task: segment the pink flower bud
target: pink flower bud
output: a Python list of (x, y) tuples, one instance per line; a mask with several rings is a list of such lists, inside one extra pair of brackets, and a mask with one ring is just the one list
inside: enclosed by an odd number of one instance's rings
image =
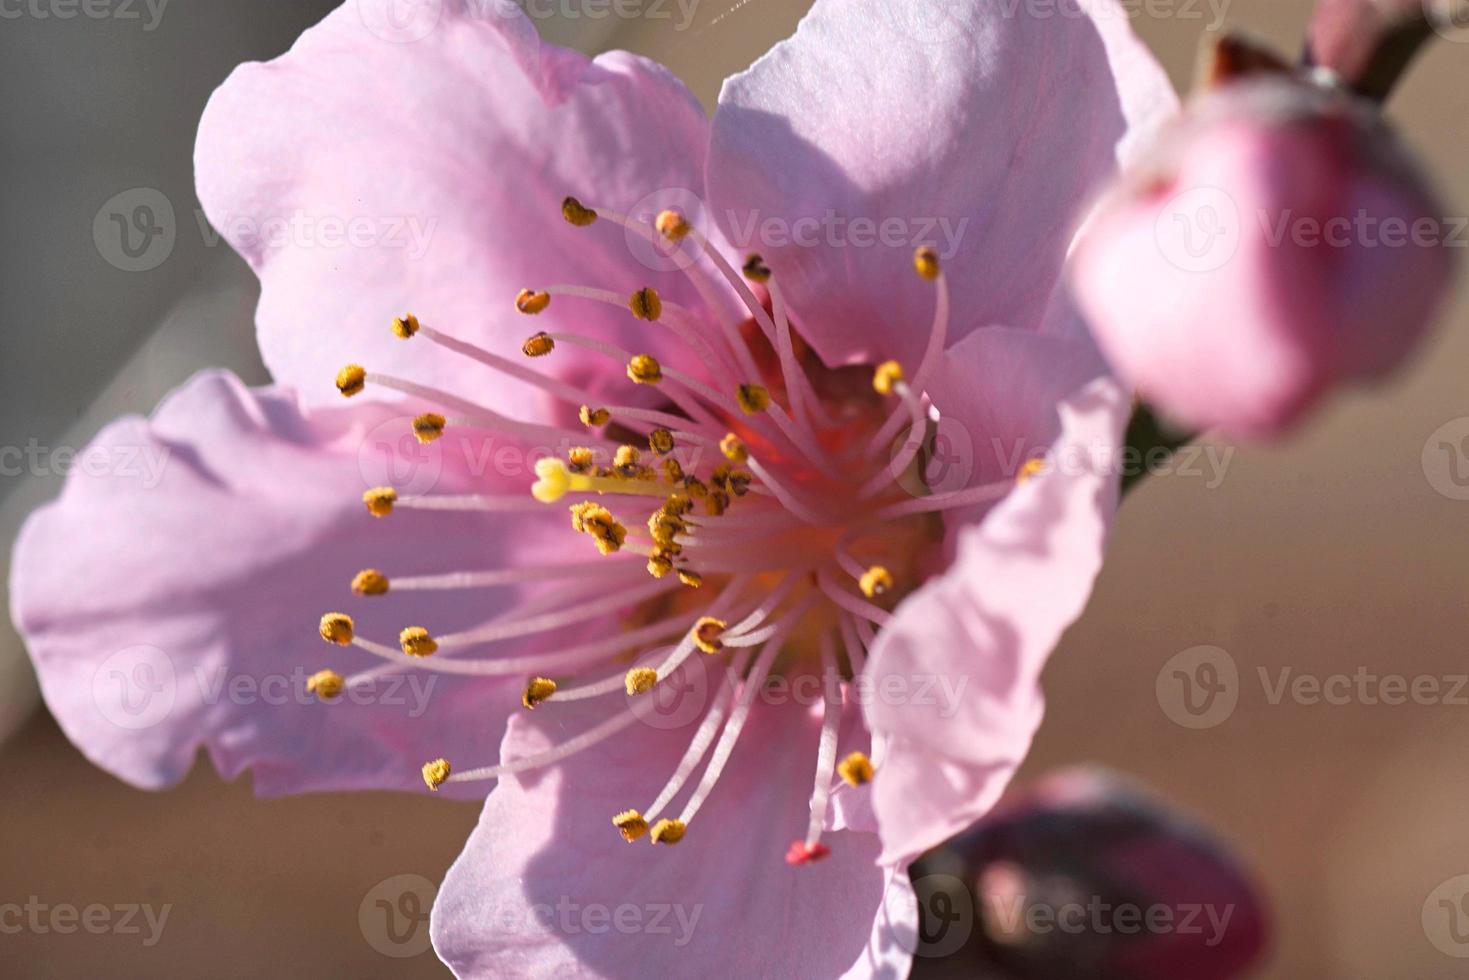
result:
[(1072, 287), (1109, 361), (1149, 400), (1180, 423), (1247, 436), (1272, 435), (1290, 427), (1342, 382), (1377, 380), (1401, 362), (1419, 340), (1451, 282), (1453, 267), (1448, 247), (1465, 232), (1437, 206), (1424, 181), (1370, 105), (1284, 76), (1256, 76), (1204, 94), (1165, 132), (1147, 162), (1104, 199), (1075, 251)]

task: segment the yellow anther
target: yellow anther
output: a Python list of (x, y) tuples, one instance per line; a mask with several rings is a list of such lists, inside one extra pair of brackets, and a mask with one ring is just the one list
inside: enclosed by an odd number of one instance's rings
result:
[(727, 481), (728, 490), (738, 497), (742, 497), (747, 494), (754, 477), (748, 472), (736, 470), (729, 475)]
[(629, 300), (629, 308), (636, 318), (649, 321), (657, 321), (662, 315), (662, 301), (657, 291), (649, 286), (634, 292)]
[(752, 253), (748, 255), (742, 269), (744, 276), (752, 282), (761, 283), (767, 283), (772, 277), (772, 272), (759, 254)]
[(767, 388), (757, 384), (743, 384), (738, 387), (736, 395), (739, 406), (746, 415), (753, 415), (765, 411), (771, 405), (771, 397)]
[(574, 226), (583, 227), (589, 226), (597, 221), (598, 215), (596, 211), (585, 207), (577, 198), (568, 196), (562, 201), (562, 214), (566, 221)]
[(686, 831), (686, 826), (683, 821), (672, 819), (660, 819), (652, 827), (650, 833), (650, 842), (671, 845), (675, 844), (682, 840)]
[(732, 433), (728, 433), (720, 441), (720, 449), (726, 458), (735, 463), (744, 463), (748, 461), (749, 457), (748, 449), (740, 438)]
[(535, 468), (537, 479), (531, 489), (532, 496), (539, 502), (549, 504), (560, 500), (571, 488), (571, 474), (565, 463), (557, 459), (547, 457), (537, 461)]
[(656, 455), (663, 456), (671, 452), (674, 448), (675, 443), (671, 431), (665, 428), (658, 428), (649, 433), (648, 441), (650, 450)]
[(686, 569), (680, 569), (678, 572), (678, 577), (681, 583), (690, 588), (698, 588), (702, 586), (703, 582), (703, 577), (697, 572)]
[(677, 459), (670, 458), (663, 461), (662, 466), (664, 478), (670, 483), (678, 483), (685, 479), (683, 468)]
[(413, 420), (413, 428), (416, 439), (422, 444), (428, 444), (434, 442), (443, 435), (446, 424), (445, 416), (435, 413), (426, 413), (418, 416)]
[(379, 571), (375, 569), (366, 569), (359, 572), (352, 580), (351, 589), (355, 594), (365, 596), (376, 596), (386, 594), (390, 586), (389, 579)]
[(405, 340), (410, 339), (419, 332), (421, 325), (417, 316), (411, 313), (407, 313), (394, 319), (392, 323), (393, 333), (398, 337)]
[(890, 572), (882, 566), (872, 566), (860, 577), (859, 584), (862, 592), (869, 599), (881, 597), (889, 592), (893, 587), (894, 581)]
[(889, 360), (879, 365), (875, 370), (873, 380), (873, 388), (879, 395), (888, 396), (893, 394), (898, 383), (904, 380), (904, 374), (901, 365), (895, 360)]
[(714, 490), (708, 492), (705, 502), (705, 511), (708, 516), (716, 517), (721, 516), (726, 512), (730, 503), (730, 495), (722, 490)]
[(525, 340), (522, 345), (522, 351), (525, 356), (535, 358), (546, 356), (553, 352), (555, 348), (555, 341), (550, 335), (544, 332), (538, 332)]
[(870, 782), (874, 775), (874, 767), (867, 755), (861, 752), (853, 752), (838, 763), (836, 770), (839, 776), (850, 785), (856, 787)]
[(605, 426), (610, 420), (610, 412), (604, 408), (592, 408), (583, 404), (579, 410), (579, 418), (582, 424), (591, 427), (598, 427)]
[(668, 551), (660, 548), (653, 551), (649, 556), (646, 567), (650, 575), (657, 579), (661, 579), (673, 571), (674, 567), (671, 555)]
[(343, 646), (349, 645), (354, 637), (354, 627), (353, 620), (344, 613), (329, 613), (321, 617), (319, 625), (319, 635), (328, 642)]
[(666, 514), (676, 517), (681, 517), (693, 511), (693, 501), (687, 494), (679, 493), (674, 493), (669, 495), (661, 509)]
[(651, 536), (657, 544), (666, 549), (672, 545), (676, 536), (686, 530), (686, 524), (681, 517), (667, 513), (660, 509), (652, 513), (649, 518), (647, 524)]
[(633, 696), (643, 694), (651, 690), (659, 680), (656, 670), (649, 668), (635, 668), (627, 672), (625, 679), (625, 688), (628, 695)]
[(437, 651), (438, 644), (424, 627), (408, 627), (400, 632), (400, 646), (404, 654), (415, 657), (428, 657)]
[(349, 398), (358, 394), (364, 390), (366, 382), (366, 370), (361, 365), (349, 364), (340, 370), (335, 379), (336, 387), (343, 396)]
[(515, 302), (516, 309), (523, 314), (534, 315), (541, 313), (550, 305), (551, 297), (549, 293), (527, 289), (522, 289), (517, 295)]
[(613, 816), (612, 822), (626, 842), (633, 842), (645, 835), (648, 830), (648, 823), (638, 810), (628, 810)]
[(707, 654), (715, 654), (723, 650), (722, 636), (728, 627), (728, 622), (711, 617), (703, 617), (696, 622), (691, 634), (698, 649)]
[(709, 492), (707, 486), (700, 480), (696, 477), (690, 476), (684, 479), (684, 486), (686, 491), (690, 497), (700, 499), (707, 498)]
[(657, 385), (662, 379), (661, 366), (657, 360), (650, 355), (640, 354), (632, 357), (627, 366), (627, 375), (634, 383), (649, 385)]
[(670, 242), (680, 242), (688, 235), (691, 229), (688, 220), (679, 212), (671, 209), (660, 212), (656, 219), (655, 225), (659, 233)]
[(620, 550), (626, 539), (626, 528), (614, 518), (606, 508), (589, 501), (571, 506), (572, 524), (574, 530), (590, 535), (595, 541), (600, 553), (604, 555), (610, 555)]
[(446, 759), (441, 758), (424, 764), (422, 768), (422, 773), (425, 783), (431, 791), (435, 791), (448, 779), (451, 772), (451, 766)]
[(1046, 462), (1043, 457), (1030, 459), (1020, 467), (1016, 479), (1017, 484), (1024, 484), (1045, 470)]
[(636, 448), (630, 445), (620, 445), (615, 452), (613, 460), (613, 468), (627, 475), (632, 475), (638, 466), (640, 458), (640, 453)]
[(362, 499), (368, 511), (372, 516), (381, 518), (390, 515), (398, 496), (397, 491), (390, 487), (377, 487), (364, 492)]
[(568, 450), (568, 467), (571, 473), (582, 474), (590, 472), (595, 464), (595, 455), (592, 449), (585, 447), (574, 447)]
[(528, 682), (523, 693), (522, 702), (524, 707), (532, 710), (552, 696), (557, 691), (557, 684), (551, 679), (540, 677), (535, 677)]
[(933, 281), (938, 279), (942, 270), (940, 261), (937, 251), (929, 246), (924, 246), (917, 249), (914, 256), (914, 262), (915, 268), (919, 275), (926, 280)]
[(345, 685), (345, 681), (342, 675), (332, 670), (327, 669), (318, 672), (310, 676), (306, 682), (306, 689), (308, 693), (313, 693), (323, 700), (334, 698), (341, 694)]

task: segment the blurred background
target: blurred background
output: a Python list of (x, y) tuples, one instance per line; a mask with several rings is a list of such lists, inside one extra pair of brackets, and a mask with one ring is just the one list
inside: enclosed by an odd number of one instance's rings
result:
[[(1444, 694), (1469, 667), (1468, 491), (1423, 464), (1443, 425), (1469, 426), (1469, 309), (1462, 289), (1434, 343), (1392, 386), (1339, 403), (1294, 443), (1274, 450), (1215, 448), (1225, 470), (1155, 477), (1127, 501), (1097, 595), (1047, 671), (1049, 716), (1021, 782), (1068, 763), (1099, 762), (1136, 777), (1230, 842), (1267, 891), (1278, 927), (1260, 976), (1421, 980), (1469, 976), (1469, 943), (1447, 942), (1424, 924), (1424, 904), (1469, 867), (1469, 687), (1438, 704), (1318, 703), (1274, 692), (1280, 677), (1374, 674), (1440, 678)], [(190, 163), (195, 127), (208, 95), (238, 62), (274, 57), (333, 5), (329, 0), (117, 2), (87, 8), (29, 0), (0, 7), (0, 177), (7, 328), (0, 332), (0, 447), (11, 447), (0, 481), (0, 550), (32, 507), (58, 493), (64, 466), (56, 451), (82, 447), (106, 419), (148, 409), (202, 365), (226, 365), (251, 382), (265, 382), (252, 337), (255, 278), (199, 218)], [(142, 919), (139, 935), (0, 934), (0, 972), (9, 977), (446, 976), (426, 942), (387, 943), (358, 912), (379, 896), (432, 891), (477, 818), (477, 806), (377, 793), (255, 802), (247, 779), (225, 785), (203, 764), (179, 790), (157, 796), (134, 791), (83, 761), (40, 706), (24, 654), (7, 621), (0, 631), (0, 903), (144, 903), (171, 911), (155, 942)], [(589, 51), (621, 46), (665, 62), (711, 107), (720, 83), (794, 28), (806, 0), (701, 0), (693, 20), (546, 17), (543, 34)], [(1394, 97), (1389, 111), (1438, 179), (1450, 216), (1469, 206), (1469, 46), (1448, 39), (1429, 48)], [(1308, 0), (1185, 0), (1159, 6), (1134, 2), (1136, 25), (1182, 89), (1188, 87), (1201, 38), (1217, 17), (1295, 52), (1309, 12)], [(1158, 678), (1204, 659), (1239, 676), (1233, 708), (1184, 725)], [(148, 202), (161, 241), (140, 258), (118, 254), (117, 231), (96, 220), (117, 198), (128, 213)]]

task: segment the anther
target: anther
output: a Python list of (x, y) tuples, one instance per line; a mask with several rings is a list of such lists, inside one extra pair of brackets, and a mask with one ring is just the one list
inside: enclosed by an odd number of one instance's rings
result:
[(674, 568), (671, 553), (664, 549), (660, 548), (654, 550), (649, 556), (646, 567), (650, 575), (656, 579), (661, 579), (667, 576)]
[(861, 752), (852, 752), (837, 764), (836, 772), (845, 782), (854, 787), (860, 786), (868, 783), (874, 778), (874, 768), (868, 756)]
[(527, 289), (522, 289), (517, 295), (515, 302), (516, 309), (523, 314), (534, 315), (541, 313), (550, 305), (551, 297), (549, 293)]
[(629, 362), (626, 369), (628, 377), (637, 384), (656, 385), (662, 380), (661, 366), (657, 360), (650, 355), (640, 354), (634, 356)]
[(686, 586), (692, 588), (698, 588), (702, 586), (703, 582), (703, 576), (697, 572), (687, 569), (680, 569), (678, 572), (678, 577), (681, 583)]
[(377, 487), (364, 492), (362, 499), (369, 513), (375, 517), (386, 517), (391, 513), (398, 496), (396, 489), (389, 487)]
[(871, 566), (860, 578), (859, 585), (864, 595), (870, 599), (881, 597), (886, 594), (893, 588), (894, 582), (892, 575), (884, 566)]
[(633, 696), (646, 693), (652, 689), (658, 681), (657, 671), (650, 668), (635, 668), (628, 671), (625, 678), (625, 688), (628, 695)]
[(408, 656), (419, 657), (428, 657), (437, 651), (438, 644), (424, 627), (408, 627), (401, 631), (399, 639), (402, 652)]
[(422, 444), (428, 444), (434, 442), (443, 435), (446, 424), (445, 416), (435, 413), (426, 413), (418, 416), (413, 420), (413, 428), (416, 439)]
[(767, 283), (772, 277), (772, 272), (759, 254), (752, 253), (748, 255), (742, 269), (744, 276), (752, 282), (761, 283)]
[(663, 456), (671, 452), (674, 448), (674, 439), (672, 433), (666, 428), (653, 429), (649, 434), (648, 441), (650, 450), (656, 455)]
[(386, 594), (390, 586), (389, 579), (379, 571), (375, 569), (366, 569), (359, 572), (352, 580), (351, 589), (354, 594), (365, 596), (376, 596)]
[(421, 325), (418, 317), (410, 312), (400, 317), (395, 318), (392, 323), (392, 329), (394, 334), (401, 339), (410, 339), (419, 332)]
[(771, 405), (771, 397), (767, 388), (757, 384), (743, 384), (738, 386), (736, 397), (741, 410), (747, 415), (754, 415), (765, 411)]
[(661, 509), (666, 514), (676, 517), (685, 516), (693, 510), (693, 501), (687, 494), (679, 493), (674, 493), (669, 495)]
[(523, 693), (522, 703), (525, 708), (533, 710), (540, 704), (552, 696), (557, 689), (557, 684), (551, 679), (540, 677), (535, 677), (528, 682)]
[(905, 378), (901, 365), (895, 360), (889, 360), (879, 365), (875, 370), (873, 380), (873, 388), (879, 395), (888, 396), (893, 394), (897, 384)]
[(661, 299), (657, 291), (650, 287), (645, 287), (632, 294), (629, 301), (629, 308), (636, 318), (649, 321), (657, 321), (661, 317), (662, 309)]
[(683, 468), (677, 459), (670, 458), (663, 461), (662, 466), (664, 477), (669, 483), (676, 484), (685, 479)]
[(915, 269), (922, 278), (929, 281), (934, 281), (938, 279), (942, 271), (939, 257), (937, 251), (929, 246), (924, 246), (917, 249), (914, 256)]
[(614, 816), (611, 821), (626, 842), (634, 842), (646, 834), (648, 830), (648, 825), (646, 820), (638, 810), (628, 810)]
[(562, 201), (562, 214), (567, 222), (578, 227), (586, 227), (596, 222), (598, 218), (597, 212), (584, 206), (577, 198), (568, 196)]
[(340, 695), (345, 685), (345, 681), (342, 675), (330, 669), (320, 671), (310, 676), (306, 682), (306, 689), (308, 693), (313, 693), (323, 700), (334, 698)]
[(546, 356), (553, 352), (555, 348), (555, 343), (552, 337), (544, 332), (539, 332), (526, 339), (522, 346), (522, 352), (526, 357), (535, 358)]
[(610, 511), (598, 504), (589, 501), (572, 506), (571, 510), (573, 530), (593, 536), (600, 554), (609, 555), (621, 550), (626, 538), (626, 528), (614, 518)]
[(361, 365), (349, 364), (340, 370), (335, 379), (336, 387), (343, 396), (350, 398), (360, 393), (364, 390), (366, 382), (366, 370)]
[(451, 772), (451, 766), (446, 759), (441, 758), (424, 764), (422, 768), (422, 775), (425, 783), (431, 791), (435, 791), (448, 779)]
[(585, 474), (591, 472), (595, 464), (595, 455), (592, 449), (585, 447), (574, 447), (568, 450), (568, 459), (567, 463), (569, 471), (576, 474)]
[(1042, 457), (1030, 459), (1020, 467), (1016, 477), (1017, 484), (1024, 484), (1044, 471), (1047, 461)]
[(692, 636), (697, 648), (707, 654), (717, 654), (725, 648), (722, 639), (724, 633), (728, 626), (727, 622), (711, 617), (703, 617), (697, 621), (692, 631)]
[(579, 418), (582, 424), (589, 427), (598, 427), (605, 426), (610, 420), (610, 412), (604, 408), (592, 408), (586, 405), (581, 405), (579, 411)]
[(676, 243), (682, 241), (689, 233), (691, 229), (688, 221), (682, 214), (675, 210), (664, 210), (658, 214), (655, 225), (659, 233), (668, 241)]
[(624, 476), (630, 476), (635, 475), (639, 464), (640, 454), (636, 448), (630, 445), (620, 445), (615, 452), (613, 460), (613, 467)]
[(668, 845), (676, 844), (683, 839), (687, 828), (683, 821), (672, 819), (661, 819), (654, 824), (650, 832), (650, 841), (654, 843), (660, 843)]
[(328, 642), (343, 646), (349, 645), (354, 637), (354, 625), (351, 617), (341, 613), (329, 613), (321, 617), (319, 625), (319, 635)]

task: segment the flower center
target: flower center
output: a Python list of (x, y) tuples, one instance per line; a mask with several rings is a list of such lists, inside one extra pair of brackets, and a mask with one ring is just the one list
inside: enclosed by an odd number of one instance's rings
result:
[[(324, 699), (390, 671), (424, 669), (464, 675), (528, 677), (521, 701), (527, 710), (578, 700), (627, 698), (601, 724), (539, 755), (476, 769), (457, 769), (442, 758), (423, 766), (429, 788), (546, 767), (615, 735), (638, 718), (639, 702), (701, 657), (722, 660), (723, 680), (665, 788), (648, 806), (616, 814), (612, 822), (624, 839), (673, 844), (681, 840), (726, 767), (758, 694), (774, 674), (819, 677), (824, 712), (809, 826), (785, 856), (796, 865), (828, 854), (820, 839), (831, 791), (842, 782), (862, 786), (880, 765), (882, 745), (850, 745), (839, 762), (839, 721), (870, 649), (896, 601), (919, 585), (942, 537), (942, 511), (996, 501), (1010, 484), (988, 485), (941, 497), (930, 496), (922, 478), (936, 416), (924, 393), (944, 346), (949, 312), (945, 278), (933, 249), (918, 249), (914, 269), (935, 286), (935, 313), (925, 354), (911, 372), (893, 360), (874, 367), (826, 368), (793, 330), (777, 278), (760, 256), (751, 254), (737, 271), (680, 213), (666, 210), (650, 225), (568, 198), (562, 216), (586, 229), (606, 220), (658, 244), (691, 247), (696, 257), (683, 270), (706, 298), (725, 285), (734, 289), (749, 311), (744, 322), (708, 323), (645, 286), (629, 296), (584, 284), (522, 290), (514, 302), (519, 313), (536, 317), (560, 300), (621, 305), (653, 329), (669, 329), (704, 365), (698, 377), (594, 338), (566, 332), (538, 332), (523, 342), (519, 359), (471, 345), (405, 314), (392, 322), (402, 340), (420, 338), (538, 388), (577, 409), (580, 431), (516, 420), (456, 396), (352, 364), (338, 374), (337, 388), (349, 398), (373, 384), (424, 399), (441, 409), (415, 418), (412, 431), (426, 444), (456, 425), (572, 446), (565, 456), (541, 459), (524, 496), (406, 496), (381, 486), (363, 496), (370, 514), (384, 518), (400, 507), (497, 512), (566, 506), (570, 516), (563, 561), (536, 567), (400, 578), (371, 569), (359, 573), (352, 588), (365, 597), (406, 590), (489, 588), (542, 580), (557, 587), (476, 629), (436, 636), (420, 625), (403, 629), (396, 647), (356, 635), (350, 616), (331, 612), (320, 623), (324, 640), (363, 649), (387, 663), (349, 678), (323, 670), (308, 685)], [(589, 350), (632, 385), (658, 389), (658, 408), (602, 404), (586, 391), (536, 370), (525, 361), (553, 360), (562, 346)], [(614, 617), (622, 628), (545, 654), (471, 658), (465, 651)], [(703, 765), (692, 792), (682, 792)]]

